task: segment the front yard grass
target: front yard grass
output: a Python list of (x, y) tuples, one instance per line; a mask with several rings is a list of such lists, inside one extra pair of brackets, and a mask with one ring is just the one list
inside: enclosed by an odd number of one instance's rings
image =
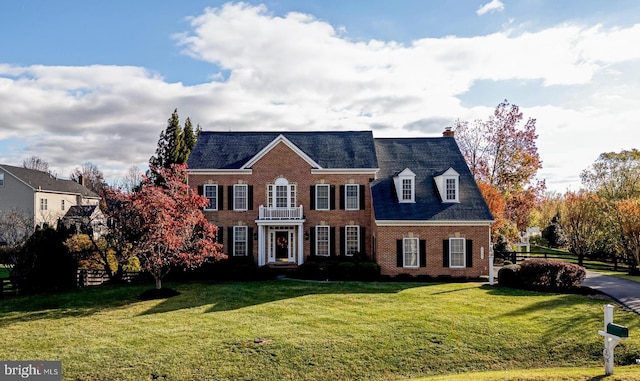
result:
[[(515, 371), (525, 369), (581, 367), (602, 368), (602, 337), (596, 333), (602, 326), (603, 305), (609, 301), (595, 297), (531, 292), (471, 283), (405, 283), (313, 282), (282, 280), (261, 282), (200, 283), (169, 283), (182, 294), (166, 300), (139, 301), (135, 298), (150, 285), (103, 286), (58, 294), (4, 299), (0, 304), (0, 360), (62, 360), (64, 380), (247, 380), (395, 380), (482, 371)], [(614, 317), (615, 322), (629, 327), (631, 338), (616, 347), (616, 361), (629, 364), (640, 358), (640, 317), (617, 306)]]

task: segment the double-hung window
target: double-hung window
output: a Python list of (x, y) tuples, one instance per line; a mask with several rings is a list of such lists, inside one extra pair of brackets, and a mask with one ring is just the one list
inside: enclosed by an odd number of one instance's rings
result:
[(64, 212), (65, 208), (65, 200), (63, 200), (65, 199), (61, 200), (61, 210), (63, 210)]
[(1, 173), (0, 171), (0, 187), (4, 186), (4, 173)]
[(403, 238), (403, 266), (406, 267), (415, 268), (419, 267), (419, 242), (418, 238)]
[(404, 178), (406, 179), (402, 179), (402, 201), (413, 201), (413, 180), (409, 178)]
[(218, 210), (218, 186), (214, 184), (205, 184), (203, 187), (203, 194), (209, 201), (208, 205), (203, 209), (208, 210)]
[(345, 210), (358, 210), (360, 205), (359, 200), (359, 184), (347, 184), (345, 187)]
[(248, 250), (248, 230), (247, 226), (234, 226), (234, 232), (233, 236), (234, 240), (233, 245), (233, 256), (247, 256)]
[(360, 252), (360, 239), (359, 235), (360, 231), (360, 227), (357, 225), (347, 225), (345, 228), (345, 250), (346, 250), (345, 254), (348, 256), (352, 256), (355, 254)]
[(330, 227), (327, 225), (320, 225), (316, 227), (316, 256), (330, 256)]
[(234, 198), (233, 197), (234, 202), (233, 209), (236, 210), (248, 210), (248, 185), (244, 184), (236, 184), (233, 186)]
[(41, 211), (45, 211), (48, 210), (48, 200), (45, 198), (41, 198), (40, 201), (40, 209)]
[(315, 203), (315, 210), (330, 210), (330, 184), (317, 184), (316, 187), (315, 194), (316, 198)]
[(457, 179), (455, 178), (446, 178), (445, 181), (445, 195), (447, 201), (457, 201), (458, 197), (457, 196)]
[(465, 267), (465, 259), (466, 255), (465, 250), (465, 238), (449, 238), (449, 261), (450, 267)]

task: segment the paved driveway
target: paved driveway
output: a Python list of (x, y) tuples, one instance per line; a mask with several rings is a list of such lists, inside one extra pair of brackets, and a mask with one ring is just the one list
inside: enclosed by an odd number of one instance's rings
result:
[(582, 283), (582, 285), (595, 289), (603, 293), (608, 295), (633, 311), (640, 315), (640, 283), (612, 276), (605, 275), (589, 271), (588, 270), (586, 278)]

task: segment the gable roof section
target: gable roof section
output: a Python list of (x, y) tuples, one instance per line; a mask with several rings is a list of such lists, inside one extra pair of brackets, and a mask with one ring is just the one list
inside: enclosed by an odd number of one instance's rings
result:
[(69, 208), (64, 217), (65, 218), (90, 218), (99, 206), (96, 205), (74, 205)]
[[(464, 221), (492, 221), (493, 219), (488, 207), (482, 196), (454, 139), (447, 137), (438, 138), (380, 138), (374, 140), (380, 170), (377, 179), (371, 186), (375, 219), (379, 221), (431, 221), (435, 222)], [(447, 171), (450, 167), (459, 173), (459, 203), (443, 203), (440, 198), (434, 181), (434, 177)], [(398, 203), (392, 177), (407, 168), (416, 174), (416, 185), (415, 203)]]
[(282, 142), (294, 145), (299, 150), (298, 154), (309, 163), (314, 163), (323, 169), (369, 169), (378, 168), (372, 132), (367, 131), (321, 132), (208, 132), (202, 131), (187, 161), (190, 170), (218, 169), (241, 169), (246, 168), (269, 150), (270, 146)]
[(0, 164), (0, 169), (17, 179), (35, 191), (40, 191), (71, 194), (78, 195), (89, 198), (101, 198), (97, 194), (85, 187), (72, 180), (59, 179), (46, 172), (19, 167)]

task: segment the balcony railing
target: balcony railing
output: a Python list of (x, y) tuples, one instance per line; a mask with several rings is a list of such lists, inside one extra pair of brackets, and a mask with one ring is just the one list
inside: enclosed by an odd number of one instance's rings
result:
[(284, 208), (266, 207), (262, 205), (259, 208), (259, 220), (288, 220), (303, 219), (303, 208), (301, 204), (299, 207), (288, 208)]

